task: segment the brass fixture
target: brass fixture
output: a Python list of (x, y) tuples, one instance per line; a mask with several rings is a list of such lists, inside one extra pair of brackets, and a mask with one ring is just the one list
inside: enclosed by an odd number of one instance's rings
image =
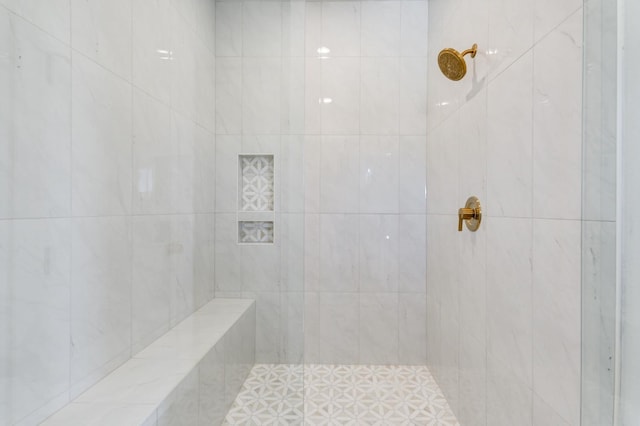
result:
[(475, 58), (477, 51), (477, 44), (474, 44), (471, 49), (466, 50), (461, 53), (452, 48), (447, 48), (441, 51), (438, 56), (438, 64), (442, 73), (451, 80), (455, 81), (459, 81), (466, 75), (467, 69), (466, 63), (464, 58), (467, 54), (471, 54), (471, 58)]
[(458, 212), (458, 231), (462, 232), (463, 228), (463, 221), (465, 222), (468, 229), (473, 232), (477, 231), (480, 225), (482, 217), (482, 211), (480, 202), (478, 198), (473, 196), (467, 200), (464, 208), (460, 208)]

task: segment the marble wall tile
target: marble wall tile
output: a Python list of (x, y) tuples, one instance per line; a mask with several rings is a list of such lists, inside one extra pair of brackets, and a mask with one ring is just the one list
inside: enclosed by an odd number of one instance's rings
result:
[[(423, 57), (400, 58), (399, 80), (400, 82), (399, 94), (400, 98), (399, 111), (399, 131), (401, 135), (422, 135), (426, 134), (427, 128), (427, 79), (428, 67), (427, 63), (428, 59)], [(391, 98), (387, 101), (392, 102)]]
[(216, 294), (219, 292), (233, 292), (239, 294), (242, 290), (242, 248), (237, 243), (237, 223), (235, 214), (224, 214), (220, 213), (215, 215), (215, 288)]
[(132, 104), (131, 85), (80, 54), (73, 53), (72, 108), (72, 211), (74, 215), (109, 215), (130, 213), (132, 200), (131, 141)]
[(306, 213), (304, 220), (304, 286), (305, 292), (317, 292), (321, 290), (320, 283), (320, 233), (320, 215)]
[(97, 381), (112, 369), (131, 356), (131, 287), (132, 283), (131, 226), (130, 218), (124, 217), (105, 217), (101, 218), (73, 218), (72, 230), (71, 321), (71, 398), (73, 398)]
[(401, 56), (421, 56), (423, 57), (428, 55), (428, 12), (429, 6), (426, 1), (401, 1), (401, 39), (400, 50)]
[(321, 11), (321, 26), (322, 30), (321, 39), (321, 46), (329, 48), (332, 56), (359, 56), (361, 51), (361, 3), (352, 1), (342, 1), (340, 2), (322, 2)]
[(133, 201), (134, 211), (138, 213), (171, 213), (175, 211), (171, 190), (173, 185), (172, 178), (175, 174), (173, 165), (176, 159), (172, 154), (178, 150), (172, 147), (171, 128), (171, 112), (169, 107), (159, 102), (138, 89), (133, 90), (133, 148), (134, 176)]
[(234, 57), (216, 57), (216, 64), (215, 99), (216, 133), (218, 134), (240, 134), (242, 130), (242, 59)]
[[(324, 363), (343, 363), (354, 364), (359, 362), (359, 341), (358, 337), (359, 323), (359, 297), (357, 293), (320, 293), (318, 305), (318, 361)], [(340, 333), (335, 332), (340, 329)]]
[[(461, 327), (460, 349), (459, 358), (459, 407), (457, 416), (461, 424), (476, 425), (486, 425), (487, 376), (486, 357), (486, 343), (484, 335), (465, 334)], [(461, 312), (464, 310), (461, 306)]]
[(398, 220), (398, 289), (400, 292), (419, 293), (426, 293), (426, 284), (427, 268), (426, 263), (427, 255), (426, 251), (427, 241), (427, 220), (425, 215), (399, 215)]
[(640, 205), (640, 200), (637, 193), (637, 185), (640, 175), (633, 165), (633, 160), (638, 158), (639, 150), (636, 142), (640, 136), (640, 127), (637, 121), (640, 105), (638, 98), (640, 93), (639, 86), (635, 77), (640, 69), (640, 49), (637, 42), (639, 31), (633, 20), (640, 10), (637, 4), (625, 5), (624, 32), (625, 53), (624, 74), (625, 94), (622, 101), (624, 110), (623, 120), (624, 124), (622, 147), (624, 158), (621, 172), (619, 168), (617, 173), (622, 173), (623, 200), (622, 225), (623, 229), (622, 264), (623, 283), (622, 330), (623, 334), (622, 349), (622, 376), (621, 380), (622, 418), (623, 423), (633, 423), (640, 415), (640, 410), (635, 404), (640, 394), (640, 387), (633, 378), (637, 377), (640, 367), (637, 357), (640, 352), (640, 346), (637, 338), (640, 327), (640, 316), (635, 308), (640, 298), (640, 286), (638, 286), (640, 271), (636, 261), (636, 255), (639, 243), (635, 214)]
[(426, 322), (427, 318), (426, 299), (426, 294), (398, 293), (398, 363), (402, 365), (410, 364), (423, 365), (426, 363), (426, 345), (427, 337)]
[[(243, 291), (254, 292), (276, 292), (280, 290), (281, 284), (281, 249), (279, 241), (279, 235), (274, 236), (275, 244), (265, 245), (246, 245), (242, 246), (242, 285)], [(281, 222), (279, 214), (276, 218), (277, 223)], [(278, 234), (278, 229), (274, 230)]]
[[(541, 2), (461, 1), (429, 3), (429, 53), (432, 58), (444, 47), (478, 43), (480, 49), (475, 60), (466, 60), (470, 72), (458, 85), (445, 80), (433, 62), (428, 62), (427, 143), (427, 191), (427, 360), (430, 367), (462, 424), (500, 425), (564, 424), (571, 403), (563, 403), (581, 390), (579, 383), (567, 384), (572, 368), (560, 368), (557, 374), (550, 373), (570, 351), (564, 343), (579, 338), (580, 330), (566, 331), (576, 322), (567, 318), (579, 296), (568, 302), (559, 295), (569, 287), (580, 287), (580, 276), (567, 277), (564, 247), (580, 247), (580, 234), (545, 229), (536, 239), (536, 223), (555, 223), (534, 217), (573, 218), (570, 205), (572, 177), (565, 178), (565, 171), (578, 178), (582, 172), (571, 165), (581, 154), (573, 136), (580, 135), (581, 119), (572, 120), (573, 103), (582, 98), (581, 91), (556, 102), (556, 86), (562, 87), (563, 97), (581, 77), (581, 61), (569, 60), (567, 83), (545, 68), (561, 52), (581, 52), (581, 11), (566, 2), (554, 6)], [(456, 212), (469, 195), (478, 195), (483, 201), (483, 222), (479, 232), (455, 234)], [(550, 404), (536, 392), (537, 381), (564, 394)], [(558, 325), (548, 334), (537, 314), (554, 316)], [(536, 300), (546, 294), (547, 286), (553, 286), (552, 301), (537, 307)], [(560, 344), (546, 342), (559, 333), (568, 337)], [(562, 201), (553, 202), (554, 191), (565, 194)], [(549, 175), (560, 184), (546, 188)], [(563, 282), (553, 284), (556, 275)], [(555, 276), (545, 279), (547, 271)]]
[[(200, 58), (197, 52), (203, 52), (204, 48), (202, 42), (193, 31), (193, 23), (189, 23), (180, 13), (173, 13), (171, 17), (172, 39), (171, 83), (170, 88), (172, 109), (180, 113), (193, 121), (198, 121), (198, 114), (200, 82), (197, 70)], [(213, 77), (210, 71), (207, 77)], [(207, 61), (203, 56), (202, 60)]]
[(360, 165), (359, 169), (360, 181), (360, 213), (398, 213), (399, 207), (399, 138), (395, 136), (360, 136)]
[(282, 57), (282, 64), (281, 89), (281, 131), (283, 135), (303, 135), (306, 131), (306, 123), (305, 108), (307, 100), (305, 72), (306, 66), (306, 59), (302, 57)]
[(582, 7), (583, 2), (576, 0), (570, 0), (559, 2), (544, 0), (536, 0), (534, 8), (534, 40), (538, 41), (555, 28), (567, 18)]
[(615, 358), (614, 353), (616, 334), (615, 308), (616, 304), (615, 278), (616, 270), (616, 226), (616, 222), (582, 221), (582, 263), (581, 274), (585, 279), (582, 288), (582, 327), (585, 332), (581, 333), (582, 358), (581, 363), (581, 397), (584, 418), (589, 426), (605, 423), (613, 416), (615, 386)]
[(399, 200), (399, 212), (404, 214), (419, 213), (426, 213), (426, 194), (427, 160), (426, 156), (427, 148), (426, 136), (401, 136), (399, 147), (399, 172), (398, 176), (399, 182), (398, 196)]
[(280, 282), (282, 291), (293, 292), (300, 292), (304, 290), (304, 254), (305, 232), (305, 218), (304, 214), (283, 214), (280, 215), (280, 253), (281, 259), (286, 259), (286, 262), (282, 262), (280, 268)]
[(7, 424), (15, 424), (42, 407), (49, 406), (49, 412), (68, 402), (70, 338), (69, 332), (70, 326), (69, 310), (71, 245), (70, 237), (71, 223), (69, 219), (39, 219), (35, 220), (22, 220), (0, 221), (0, 263), (4, 272), (0, 278), (0, 291), (2, 298), (0, 305), (0, 316), (3, 320), (2, 350), (0, 350), (0, 363), (7, 368), (0, 380), (3, 390), (0, 394), (1, 420)]
[[(202, 0), (184, 2), (150, 1), (23, 1), (3, 0), (0, 15), (0, 33), (6, 35), (0, 45), (0, 85), (13, 94), (0, 104), (12, 121), (0, 124), (0, 150), (19, 168), (5, 167), (11, 187), (0, 189), (0, 218), (43, 218), (29, 223), (39, 232), (23, 236), (25, 259), (11, 258), (12, 266), (35, 260), (29, 280), (43, 270), (38, 296), (47, 296), (47, 304), (31, 300), (32, 287), (25, 284), (19, 290), (11, 312), (22, 303), (36, 303), (43, 308), (26, 322), (19, 314), (10, 323), (32, 329), (21, 334), (19, 352), (1, 351), (4, 359), (18, 371), (29, 363), (24, 380), (0, 386), (11, 393), (16, 417), (10, 423), (36, 424), (126, 360), (135, 351), (210, 299), (214, 293), (215, 129), (214, 2)], [(69, 283), (49, 289), (49, 283), (61, 276), (60, 263), (65, 263)], [(118, 423), (109, 407), (105, 406), (104, 421)], [(8, 396), (1, 394), (0, 401), (3, 422)], [(31, 338), (37, 339), (41, 350), (32, 356)], [(157, 292), (157, 282), (173, 280), (164, 291)], [(63, 308), (56, 292), (66, 291)], [(59, 239), (65, 237), (66, 251), (61, 251)], [(0, 288), (4, 300), (8, 290), (3, 283)], [(150, 301), (150, 309), (135, 307)], [(143, 327), (133, 326), (134, 321), (147, 322)], [(47, 217), (74, 217), (48, 221)], [(184, 216), (160, 216), (177, 212)], [(139, 317), (142, 311), (151, 318)]]
[[(487, 131), (488, 127), (487, 118), (487, 91), (483, 91), (460, 108), (459, 115), (459, 168), (460, 172), (459, 185), (460, 203), (464, 203), (469, 196), (476, 196), (481, 200), (487, 200), (488, 152)], [(494, 166), (494, 159), (492, 159), (492, 166)], [(491, 214), (491, 210), (486, 211)]]
[(216, 135), (216, 158), (215, 171), (216, 175), (215, 182), (215, 211), (219, 213), (235, 213), (238, 208), (238, 184), (239, 186), (238, 156), (242, 151), (242, 140), (240, 135)]
[(282, 5), (282, 23), (283, 27), (282, 34), (282, 57), (297, 57), (301, 58), (305, 56), (305, 31), (306, 33), (305, 22), (307, 2), (284, 2)]
[(503, 362), (487, 355), (486, 414), (486, 425), (504, 426), (517, 425), (529, 426), (533, 424), (532, 414), (533, 410), (532, 403), (533, 398), (530, 385), (524, 383), (517, 373), (509, 369)]
[(398, 364), (398, 293), (364, 293), (360, 296), (359, 347), (359, 363), (366, 364)]
[(305, 213), (315, 214), (320, 211), (320, 186), (322, 171), (322, 164), (321, 160), (322, 150), (322, 137), (318, 136), (304, 136), (304, 161), (303, 159), (304, 168), (303, 180), (304, 186), (304, 205)]
[[(549, 218), (579, 219), (581, 215), (582, 173), (582, 157), (574, 154), (581, 151), (582, 141), (582, 79), (576, 77), (582, 73), (582, 13), (578, 11), (534, 47), (535, 62), (534, 67), (534, 128), (533, 147), (534, 217)], [(557, 63), (563, 62), (563, 73), (557, 73)]]
[(171, 225), (172, 217), (168, 216), (139, 216), (133, 218), (133, 267), (132, 302), (132, 352), (136, 353), (169, 329), (171, 314), (170, 310), (172, 294), (170, 288), (176, 276), (172, 273), (170, 264), (171, 250), (175, 250), (177, 246), (172, 246), (173, 233)]
[[(304, 49), (304, 56), (307, 58), (322, 56), (327, 55), (319, 52), (318, 49), (322, 47), (322, 2), (306, 2), (305, 9), (304, 28), (305, 26), (304, 40), (305, 44)], [(331, 49), (329, 49), (329, 54), (331, 53)]]
[(323, 88), (322, 80), (323, 76), (322, 68), (324, 60), (317, 58), (305, 58), (305, 68), (304, 72), (305, 86), (305, 100), (304, 111), (305, 115), (304, 128), (304, 133), (308, 135), (320, 135), (322, 132), (322, 111), (330, 106), (323, 104), (323, 98), (331, 99), (331, 103), (335, 98), (323, 95), (328, 92)]
[(532, 114), (533, 54), (529, 52), (521, 58), (491, 83), (488, 88), (487, 125), (487, 202), (491, 207), (492, 216), (531, 217), (532, 213)]
[(216, 57), (237, 57), (242, 55), (243, 35), (243, 27), (242, 23), (243, 13), (243, 2), (226, 1), (224, 2), (216, 2), (215, 9), (215, 51)]
[(580, 271), (581, 257), (580, 241), (581, 231), (580, 221), (534, 220), (533, 230), (533, 388), (535, 393), (547, 403), (550, 407), (570, 424), (580, 424), (581, 305)]
[(305, 320), (304, 315), (304, 293), (300, 292), (287, 292), (280, 295), (280, 304), (281, 308), (280, 315), (280, 325), (279, 362), (290, 364), (299, 364), (304, 362), (304, 324)]
[(504, 370), (517, 377), (520, 383), (532, 388), (532, 307), (532, 219), (492, 218), (486, 222), (487, 242), (487, 253), (492, 253), (487, 258), (487, 354), (499, 363)]
[(198, 309), (215, 297), (215, 214), (209, 213), (207, 214), (196, 214), (193, 219), (194, 220), (193, 233), (193, 243), (194, 247), (193, 254), (194, 282), (194, 309)]
[(243, 46), (243, 55), (250, 57), (274, 57), (281, 56), (282, 52), (282, 2), (247, 1), (243, 3), (243, 16), (242, 24), (243, 36), (242, 40)]
[(138, 91), (134, 90), (134, 135), (134, 166), (136, 183), (133, 200), (135, 213), (154, 214), (201, 212), (213, 212), (215, 203), (215, 143), (213, 134), (178, 114), (170, 112), (169, 108)]
[(281, 115), (280, 103), (281, 91), (280, 85), (281, 79), (281, 58), (268, 57), (262, 58), (254, 58), (244, 57), (242, 71), (242, 129), (244, 134), (280, 134)]
[(361, 6), (361, 56), (397, 56), (400, 51), (401, 11), (401, 3), (396, 1), (364, 1)]
[(66, 0), (3, 0), (0, 3), (11, 11), (44, 30), (66, 44), (70, 44), (71, 23), (70, 20), (70, 2)]
[(359, 270), (360, 292), (365, 293), (386, 293), (398, 291), (399, 260), (399, 239), (398, 216), (392, 215), (360, 215), (358, 219), (359, 225)]
[(155, 0), (150, 2), (142, 0), (132, 0), (132, 81), (135, 86), (150, 94), (164, 103), (169, 105), (171, 98), (171, 75), (172, 69), (173, 47), (171, 32), (166, 29), (171, 27), (171, 15), (173, 11), (170, 0)]
[(325, 292), (353, 292), (359, 289), (358, 239), (358, 217), (354, 215), (333, 214), (320, 216), (320, 241), (319, 245), (320, 263), (319, 288)]
[(320, 208), (322, 212), (332, 212), (357, 213), (359, 209), (359, 138), (355, 136), (325, 136), (321, 138), (320, 190)]
[(256, 302), (256, 336), (255, 343), (256, 349), (255, 356), (258, 363), (280, 363), (281, 325), (281, 301), (279, 292), (243, 292), (243, 297), (255, 298)]
[[(488, 42), (488, 51), (492, 52), (489, 58), (489, 67), (492, 78), (496, 76), (506, 69), (523, 55), (533, 45), (534, 27), (534, 12), (535, 2), (524, 0), (511, 1), (503, 0), (488, 0), (485, 4), (489, 13), (488, 20), (489, 27)], [(524, 102), (525, 106), (531, 103)]]
[[(0, 86), (5, 94), (0, 104), (0, 154), (0, 177), (4, 183), (0, 187), (0, 217), (7, 218), (68, 216), (70, 212), (70, 189), (71, 167), (69, 158), (71, 146), (70, 76), (71, 64), (69, 48), (43, 31), (4, 10), (0, 12), (0, 26), (2, 58), (0, 62)], [(36, 12), (35, 1), (23, 3), (10, 2), (9, 6), (30, 15)], [(52, 22), (56, 13), (52, 12)]]
[(305, 179), (300, 179), (305, 175), (306, 169), (305, 161), (306, 153), (305, 151), (306, 143), (305, 137), (300, 135), (286, 135), (281, 138), (280, 160), (279, 187), (280, 187), (281, 211), (289, 213), (303, 213), (305, 206)]
[(203, 42), (205, 46), (210, 53), (214, 53), (216, 45), (215, 39), (216, 33), (216, 2), (211, 0), (195, 0), (194, 9), (195, 7), (195, 29), (196, 33)]
[(360, 130), (362, 134), (399, 134), (399, 108), (400, 62), (398, 58), (370, 58), (362, 57), (360, 64), (361, 68), (360, 81)]
[(573, 424), (580, 424), (578, 423), (569, 423), (557, 414), (544, 400), (534, 393), (533, 396), (533, 426), (543, 426), (551, 424), (561, 426), (569, 426)]
[(81, 0), (71, 0), (71, 35), (72, 47), (114, 73), (130, 81), (132, 65), (132, 0), (93, 0), (89, 1)]
[[(347, 57), (339, 57), (321, 61), (321, 89), (318, 101), (321, 109), (321, 130), (323, 134), (351, 135), (360, 133), (360, 116), (361, 64), (359, 58)], [(349, 2), (329, 2), (322, 5), (339, 5), (345, 4)]]
[[(452, 116), (427, 136), (427, 153), (426, 184), (427, 212), (434, 214), (454, 214), (460, 206), (463, 196), (458, 196), (460, 176), (456, 173), (451, 173), (451, 170), (458, 170), (459, 164), (459, 132), (457, 116)], [(432, 164), (448, 165), (445, 167), (428, 167)]]

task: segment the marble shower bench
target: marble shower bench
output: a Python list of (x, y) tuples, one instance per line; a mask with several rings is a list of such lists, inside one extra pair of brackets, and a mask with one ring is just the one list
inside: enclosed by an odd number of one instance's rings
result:
[(78, 426), (101, 425), (107, 426), (204, 425), (217, 425), (222, 422), (254, 363), (255, 345), (255, 301), (247, 299), (214, 299), (133, 357), (41, 424), (48, 426)]

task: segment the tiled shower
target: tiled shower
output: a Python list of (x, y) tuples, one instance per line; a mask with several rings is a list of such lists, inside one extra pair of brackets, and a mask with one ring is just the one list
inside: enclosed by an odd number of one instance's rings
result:
[[(598, 45), (610, 42), (610, 0), (0, 0), (0, 425), (38, 425), (215, 298), (255, 299), (255, 366), (224, 424), (322, 424), (568, 426), (599, 424), (610, 417), (605, 395), (613, 395), (611, 316), (597, 335), (591, 308), (611, 311), (615, 267), (604, 253), (615, 250), (615, 141), (607, 101), (615, 92), (606, 58), (595, 58)], [(477, 42), (480, 51), (474, 59), (467, 57), (468, 75), (458, 83), (447, 80), (438, 70), (437, 53), (446, 46), (464, 50)], [(458, 210), (471, 195), (481, 199), (484, 215), (479, 232), (457, 232)], [(281, 416), (254, 407), (279, 397)], [(597, 398), (604, 408), (585, 413)], [(598, 354), (584, 346), (598, 339)], [(597, 375), (597, 392), (585, 387)]]

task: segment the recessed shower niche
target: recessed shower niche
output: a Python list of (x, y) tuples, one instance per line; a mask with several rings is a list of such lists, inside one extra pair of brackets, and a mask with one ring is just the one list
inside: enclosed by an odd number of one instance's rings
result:
[(273, 154), (240, 154), (238, 160), (239, 179), (238, 190), (238, 243), (243, 244), (270, 244), (274, 243), (275, 193), (275, 163)]

